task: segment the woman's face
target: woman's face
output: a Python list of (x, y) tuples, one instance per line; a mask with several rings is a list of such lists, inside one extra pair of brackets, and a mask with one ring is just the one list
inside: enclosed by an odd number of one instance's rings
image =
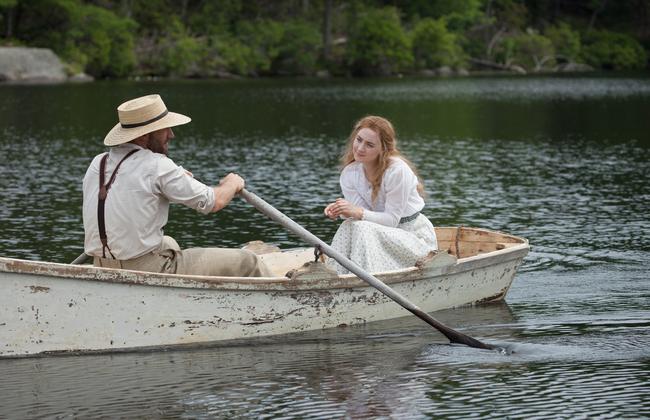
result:
[(362, 128), (353, 140), (352, 150), (355, 161), (366, 163), (373, 163), (377, 161), (381, 153), (381, 142), (378, 133), (369, 128)]

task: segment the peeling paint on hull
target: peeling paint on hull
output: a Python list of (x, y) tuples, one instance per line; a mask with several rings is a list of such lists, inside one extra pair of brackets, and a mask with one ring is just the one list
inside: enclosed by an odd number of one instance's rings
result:
[[(274, 278), (242, 279), (168, 275), (0, 258), (0, 357), (15, 357), (41, 355), (56, 352), (89, 352), (166, 347), (276, 335), (384, 320), (411, 315), (408, 311), (352, 275), (309, 281)], [(449, 265), (414, 268), (376, 275), (385, 283), (427, 312), (481, 302), (503, 299), (529, 247), (527, 241), (505, 249), (460, 259)]]

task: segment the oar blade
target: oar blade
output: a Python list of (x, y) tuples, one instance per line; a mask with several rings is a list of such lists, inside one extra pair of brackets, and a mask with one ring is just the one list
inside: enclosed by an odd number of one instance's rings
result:
[(490, 350), (495, 349), (495, 347), (468, 336), (448, 327), (436, 320), (431, 316), (418, 308), (419, 309), (409, 309), (410, 311), (436, 329), (448, 338), (451, 343), (459, 344), (463, 344), (473, 348), (486, 349)]

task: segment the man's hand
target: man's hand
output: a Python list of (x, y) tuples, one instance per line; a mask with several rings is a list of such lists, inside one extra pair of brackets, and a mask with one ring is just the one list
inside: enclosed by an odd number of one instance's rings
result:
[(219, 181), (219, 185), (214, 188), (215, 200), (215, 204), (212, 211), (216, 212), (222, 209), (228, 205), (235, 195), (245, 187), (245, 182), (243, 178), (234, 173), (230, 173)]
[(241, 191), (245, 186), (245, 182), (243, 178), (238, 175), (234, 173), (230, 173), (219, 181), (220, 186), (227, 184), (234, 188), (236, 192)]

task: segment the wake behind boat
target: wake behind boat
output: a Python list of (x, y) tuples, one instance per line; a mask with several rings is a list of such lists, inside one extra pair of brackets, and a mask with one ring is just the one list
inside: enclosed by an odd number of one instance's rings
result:
[[(352, 274), (338, 276), (322, 268), (322, 264), (302, 265), (314, 259), (312, 249), (276, 250), (260, 255), (276, 276), (261, 278), (216, 277), (163, 274), (4, 258), (0, 260), (0, 358), (74, 352), (105, 352), (147, 348), (157, 348), (277, 335), (385, 320), (410, 315), (407, 311)], [(427, 312), (471, 304), (503, 300), (513, 280), (516, 270), (530, 249), (526, 239), (484, 229), (447, 227), (435, 229), (442, 252), (419, 261), (417, 266), (374, 275)]]

